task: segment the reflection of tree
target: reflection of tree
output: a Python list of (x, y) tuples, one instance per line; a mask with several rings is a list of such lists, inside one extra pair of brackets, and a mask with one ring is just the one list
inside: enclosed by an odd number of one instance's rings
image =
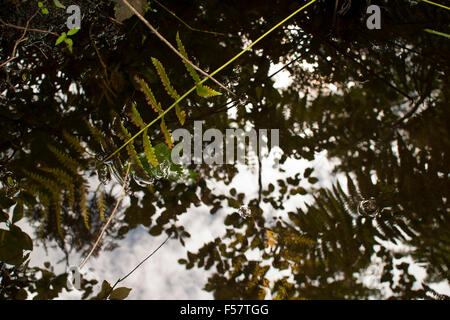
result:
[[(448, 98), (448, 41), (421, 31), (425, 27), (443, 30), (450, 20), (444, 11), (424, 5), (410, 6), (406, 1), (384, 6), (383, 32), (366, 31), (363, 4), (355, 4), (344, 14), (336, 16), (333, 26), (334, 1), (322, 1), (262, 42), (258, 48), (241, 57), (236, 66), (225, 70), (216, 77), (243, 99), (235, 102), (236, 119), (228, 118), (226, 94), (206, 101), (190, 95), (182, 105), (187, 114), (185, 127), (191, 132), (194, 119), (206, 120), (204, 128), (227, 129), (232, 121), (241, 127), (250, 122), (255, 128), (280, 129), (280, 147), (284, 153), (282, 161), (289, 157), (313, 160), (315, 152), (324, 150), (341, 162), (336, 170), (348, 174), (346, 191), (337, 183), (331, 190), (302, 188), (299, 181), (317, 182), (311, 171), (271, 183), (266, 190), (260, 190), (258, 199), (245, 199), (253, 215), (245, 221), (235, 212), (226, 218), (227, 236), (208, 244), (182, 262), (188, 267), (217, 268), (206, 286), (218, 298), (262, 298), (268, 288), (277, 298), (365, 298), (379, 293), (356, 281), (355, 274), (366, 269), (375, 254), (385, 263), (382, 278), (400, 298), (420, 297), (424, 292), (413, 291), (408, 265), (399, 265), (403, 273), (400, 283), (393, 283), (394, 259), (405, 254), (374, 246), (383, 240), (407, 243), (415, 260), (425, 262), (430, 282), (446, 279), (449, 271), (448, 196)], [(5, 187), (12, 176), (16, 187), (2, 189), (2, 214), (16, 202), (25, 204), (25, 216), (41, 233), (42, 241), (55, 240), (63, 250), (87, 252), (102, 226), (98, 194), (88, 193), (92, 177), (98, 174), (99, 180), (110, 181), (124, 176), (123, 162), (129, 157), (125, 151), (107, 167), (98, 167), (98, 161), (121, 144), (115, 124), (120, 120), (133, 133), (137, 131), (128, 115), (131, 102), (136, 102), (145, 121), (155, 117), (134, 80), (136, 75), (147, 81), (163, 106), (172, 104), (149, 61), (152, 55), (163, 61), (174, 88), (189, 88), (192, 84), (179, 60), (135, 18), (125, 21), (123, 26), (110, 22), (114, 7), (107, 1), (80, 1), (81, 5), (92, 7), (83, 18), (89, 30), (81, 30), (74, 37), (74, 55), (54, 46), (53, 34), (28, 32), (29, 40), (19, 47), (20, 57), (3, 69), (0, 100), (2, 125), (0, 129), (1, 172)], [(189, 52), (205, 70), (212, 70), (239, 51), (247, 40), (256, 38), (298, 6), (279, 0), (269, 6), (261, 2), (231, 1), (217, 5), (202, 1), (202, 11), (190, 3), (167, 1), (166, 5), (191, 25), (232, 35), (228, 37), (188, 31), (157, 5), (146, 14), (162, 34), (172, 40), (178, 30)], [(114, 247), (113, 242), (142, 224), (155, 236), (167, 231), (182, 242), (190, 234), (175, 222), (191, 206), (208, 205), (213, 214), (223, 207), (241, 208), (245, 195), (235, 190), (229, 195), (215, 193), (207, 188), (205, 179), (209, 178), (229, 184), (238, 171), (233, 165), (190, 167), (198, 172), (198, 179), (193, 186), (160, 179), (148, 186), (140, 186), (138, 171), (128, 188), (130, 206), (108, 232), (103, 248)], [(272, 223), (265, 219), (267, 205), (276, 212), (284, 211), (283, 203), (289, 198), (308, 193), (314, 194), (314, 203)], [(285, 90), (276, 90), (268, 74), (271, 63), (296, 60), (285, 68), (292, 76), (293, 84)], [(3, 21), (22, 25), (34, 11), (25, 5), (11, 6), (0, 14)], [(30, 26), (42, 29), (50, 24), (58, 35), (64, 30), (62, 13), (46, 17), (37, 15)], [(21, 30), (2, 26), (0, 53), (2, 58), (9, 54)], [(383, 210), (375, 217), (361, 217), (355, 209), (360, 201), (372, 197)], [(293, 274), (275, 283), (264, 281), (269, 265), (278, 270), (288, 270)], [(116, 201), (109, 190), (104, 195), (104, 212), (107, 218)], [(244, 251), (257, 248), (262, 255), (261, 261), (247, 261)], [(156, 125), (148, 132), (152, 142), (163, 142), (162, 131)], [(165, 117), (169, 128), (174, 129), (178, 120), (170, 113)], [(266, 229), (274, 231), (275, 245), (268, 245)], [(312, 73), (299, 65), (302, 60), (316, 65)], [(328, 90), (329, 83), (337, 87), (336, 93)], [(82, 216), (88, 216), (89, 231)], [(8, 197), (15, 202), (6, 204)], [(65, 236), (64, 244), (59, 233)]]

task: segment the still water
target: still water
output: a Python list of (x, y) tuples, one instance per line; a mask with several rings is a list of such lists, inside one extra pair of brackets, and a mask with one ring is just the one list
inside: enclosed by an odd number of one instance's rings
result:
[[(297, 1), (185, 1), (133, 1), (141, 18), (114, 1), (78, 1), (81, 14), (79, 30), (67, 30), (68, 13), (58, 6), (6, 2), (1, 11), (0, 153), (1, 199), (0, 296), (7, 299), (106, 298), (116, 281), (130, 289), (129, 299), (440, 299), (449, 295), (450, 236), (449, 105), (449, 10), (426, 3), (379, 1), (381, 23), (369, 29), (367, 6), (371, 1), (316, 1), (289, 19), (209, 80), (193, 64), (210, 74), (302, 5)], [(82, 275), (78, 290), (67, 284), (66, 269), (76, 267)], [(245, 161), (226, 161), (230, 153), (238, 154), (245, 145)], [(174, 162), (173, 152), (189, 155), (184, 163)], [(233, 141), (226, 137), (230, 130), (244, 134)]]

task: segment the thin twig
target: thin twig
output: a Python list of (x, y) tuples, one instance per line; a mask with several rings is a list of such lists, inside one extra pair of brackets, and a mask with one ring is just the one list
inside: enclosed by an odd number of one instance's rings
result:
[(130, 162), (127, 169), (121, 191), (117, 200), (114, 208), (113, 211), (101, 231), (93, 247), (87, 256), (82, 262), (79, 266), (80, 270), (83, 267), (97, 247), (105, 231), (106, 230), (115, 214), (122, 199), (124, 194), (125, 185), (126, 185), (129, 172), (131, 166), (131, 162)]
[(108, 293), (105, 297), (105, 299), (107, 298), (117, 285), (118, 284), (123, 281), (128, 277), (144, 263), (160, 249), (170, 238), (170, 234), (159, 246), (146, 257), (135, 267), (127, 274), (123, 277), (118, 279), (114, 285), (111, 288)]
[(94, 48), (99, 59), (100, 63), (102, 65), (105, 75), (105, 77), (108, 81), (108, 75), (107, 68), (102, 58), (98, 48), (97, 47), (93, 38), (92, 37), (92, 30), (93, 26), (92, 24), (89, 30), (89, 36), (92, 44)]
[(192, 27), (183, 20), (180, 18), (173, 12), (172, 11), (157, 0), (154, 0), (155, 4), (156, 3), (160, 6), (166, 11), (170, 14), (172, 15), (184, 25), (188, 28), (193, 31), (199, 32), (206, 33), (223, 36), (227, 36), (226, 34), (218, 32), (213, 31), (203, 30)]
[(6, 22), (0, 18), (0, 22), (4, 25), (8, 27), (14, 28), (16, 29), (42, 33), (50, 34), (56, 36), (60, 36), (56, 33), (51, 31), (39, 29), (33, 28), (29, 28), (10, 24)]
[[(2, 67), (6, 65), (11, 61), (15, 59), (16, 59), (16, 53), (17, 47), (19, 43), (27, 40), (29, 38), (25, 38), (25, 35), (28, 30), (28, 26), (31, 21), (36, 15), (39, 11), (38, 9), (27, 21), (25, 26), (23, 29), (24, 31), (21, 37), (15, 42), (11, 56), (11, 57), (4, 62), (0, 64), (0, 67)], [(2, 22), (4, 23), (3, 19)]]
[(182, 59), (196, 70), (198, 71), (205, 76), (213, 81), (218, 85), (229, 93), (234, 96), (236, 96), (237, 95), (232, 92), (225, 86), (207, 73), (198, 67), (183, 55), (167, 40), (144, 18), (133, 6), (131, 6), (127, 0), (122, 0), (123, 3), (128, 6), (131, 11), (135, 14), (136, 14), (139, 19), (161, 40), (173, 51)]

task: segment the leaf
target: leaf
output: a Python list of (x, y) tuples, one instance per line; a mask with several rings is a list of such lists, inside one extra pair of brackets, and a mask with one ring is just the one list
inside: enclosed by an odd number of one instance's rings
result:
[(209, 87), (205, 85), (197, 85), (196, 89), (197, 95), (199, 95), (201, 97), (208, 97), (215, 96), (223, 94), (221, 93), (216, 91)]
[(68, 131), (63, 130), (63, 136), (65, 140), (69, 143), (69, 145), (81, 155), (83, 155), (85, 151), (85, 149), (81, 144), (79, 140), (74, 136), (68, 133), (66, 132)]
[(110, 297), (109, 295), (110, 300), (122, 300), (126, 298), (129, 294), (132, 288), (120, 287), (111, 292)]
[(72, 39), (68, 38), (67, 37), (64, 41), (67, 45), (67, 47), (72, 54), (73, 43)]
[(304, 177), (307, 178), (310, 176), (314, 169), (312, 168), (306, 168), (304, 172)]
[(165, 138), (165, 141), (169, 149), (173, 147), (173, 140), (172, 136), (163, 119), (161, 119), (161, 124), (160, 126)]
[(17, 203), (14, 209), (13, 213), (12, 222), (13, 224), (21, 220), (23, 216), (24, 211), (23, 208), (23, 203)]
[[(171, 84), (169, 79), (163, 66), (159, 60), (155, 58), (151, 57), (152, 61), (168, 94), (175, 100), (178, 100), (180, 97), (176, 91)], [(183, 125), (185, 121), (186, 116), (184, 110), (183, 112), (177, 103), (175, 107), (177, 117), (181, 125)]]
[(131, 119), (135, 125), (141, 128), (144, 128), (146, 125), (141, 116), (134, 103), (133, 103), (131, 108), (132, 112), (130, 115), (131, 117)]
[(105, 196), (103, 191), (101, 190), (97, 190), (96, 203), (99, 211), (100, 219), (104, 222), (106, 221), (104, 213), (105, 213)]
[(14, 180), (11, 176), (8, 176), (7, 178), (7, 182), (8, 186), (13, 187), (15, 185)]
[(101, 291), (98, 293), (99, 294), (91, 299), (96, 300), (101, 300), (106, 298), (108, 293), (109, 293), (112, 288), (109, 283), (105, 280), (102, 283)]
[(67, 7), (65, 6), (58, 0), (53, 0), (54, 3), (56, 7), (64, 9)]
[(314, 177), (310, 177), (309, 179), (308, 177), (308, 182), (312, 184), (314, 184), (318, 182), (319, 181), (318, 178)]
[(43, 7), (43, 3), (42, 2), (38, 2), (38, 7), (41, 8)]
[[(195, 83), (199, 83), (201, 80), (194, 68), (188, 63), (184, 60), (183, 59), (183, 63), (191, 76), (193, 79)], [(186, 51), (183, 45), (179, 36), (179, 34), (177, 31), (176, 39), (177, 45), (180, 52), (186, 59), (189, 59)]]
[[(208, 97), (212, 96), (221, 95), (221, 93), (214, 90), (205, 85), (197, 85), (196, 89), (197, 94), (201, 97)], [(196, 84), (200, 82), (201, 80), (198, 74), (192, 66), (184, 60), (183, 59), (183, 63), (194, 81)], [(180, 33), (177, 33), (176, 38), (178, 48), (181, 54), (187, 59), (189, 59), (186, 51), (180, 39), (179, 34)]]
[(274, 232), (267, 229), (266, 228), (267, 244), (267, 245), (271, 247), (272, 249), (275, 244), (276, 242), (275, 234)]
[(66, 33), (68, 34), (66, 35), (71, 36), (77, 33), (80, 29), (78, 28), (74, 28), (70, 30)]
[(144, 152), (148, 162), (150, 164), (154, 167), (158, 166), (158, 164), (159, 164), (155, 154), (155, 150), (152, 145), (147, 133), (147, 129), (146, 129), (143, 135)]
[(90, 228), (89, 221), (89, 217), (90, 213), (87, 207), (86, 192), (85, 188), (83, 185), (80, 190), (81, 197), (80, 198), (80, 209), (83, 216), (83, 221), (86, 228), (88, 231)]
[(174, 99), (178, 99), (179, 97), (178, 93), (176, 91), (171, 84), (171, 83), (163, 66), (159, 60), (155, 58), (152, 57), (151, 59), (159, 76), (160, 76), (161, 82), (163, 83), (164, 87), (169, 95), (173, 97)]
[[(141, 161), (140, 160), (137, 153), (133, 142), (131, 142), (131, 143), (127, 145), (127, 151), (133, 164), (134, 164), (140, 168), (144, 168)], [(122, 140), (126, 141), (131, 138), (131, 135), (121, 122), (119, 124), (122, 134), (121, 136)], [(135, 168), (138, 170), (140, 169)]]
[(42, 13), (45, 15), (49, 14), (49, 12), (47, 8), (42, 8)]
[(55, 45), (59, 45), (61, 43), (66, 39), (67, 35), (64, 31), (58, 38), (55, 43)]

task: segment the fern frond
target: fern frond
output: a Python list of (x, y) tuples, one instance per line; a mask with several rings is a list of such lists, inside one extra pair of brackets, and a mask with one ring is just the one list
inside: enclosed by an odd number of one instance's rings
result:
[(54, 198), (58, 197), (61, 191), (60, 188), (56, 183), (49, 179), (43, 176), (29, 171), (25, 169), (23, 169), (24, 174), (26, 175), (36, 182), (43, 188), (47, 189), (50, 193), (51, 197)]
[[(209, 87), (208, 86), (199, 84), (201, 80), (198, 74), (194, 68), (188, 63), (184, 60), (182, 61), (186, 68), (189, 74), (190, 74), (196, 85), (196, 92), (198, 96), (203, 97), (209, 97), (219, 95), (221, 95), (221, 93), (216, 91)], [(180, 52), (185, 58), (189, 60), (189, 58), (179, 36), (179, 34), (177, 31), (176, 39), (177, 45)]]
[(81, 144), (79, 140), (74, 136), (68, 133), (64, 130), (63, 131), (63, 136), (64, 138), (75, 151), (81, 155), (83, 155), (85, 151), (85, 149)]
[(156, 156), (154, 147), (152, 145), (147, 133), (147, 130), (145, 130), (143, 134), (143, 142), (145, 155), (147, 159), (148, 163), (155, 167), (159, 164)]
[(67, 193), (67, 200), (69, 201), (69, 205), (72, 209), (75, 202), (75, 187), (73, 178), (70, 175), (64, 171), (60, 169), (56, 168), (49, 168), (45, 167), (39, 169), (43, 171), (52, 174), (52, 175), (58, 182), (66, 187)]
[(105, 196), (104, 192), (100, 188), (101, 185), (100, 184), (98, 190), (97, 188), (96, 197), (96, 203), (99, 210), (100, 219), (104, 222), (106, 221), (104, 213), (105, 213)]
[[(160, 77), (162, 83), (167, 92), (174, 100), (178, 100), (180, 97), (178, 93), (176, 91), (171, 84), (169, 79), (163, 66), (159, 60), (155, 58), (151, 57), (152, 61)], [(184, 125), (186, 115), (184, 110), (183, 112), (177, 103), (175, 107), (177, 117), (181, 125)]]
[(90, 228), (89, 223), (89, 211), (87, 207), (86, 190), (84, 186), (83, 185), (80, 189), (80, 208), (83, 218), (84, 224), (87, 230), (91, 229)]
[[(134, 146), (134, 145), (133, 141), (132, 143), (128, 144), (126, 149), (127, 149), (128, 154), (130, 157), (132, 163), (137, 167), (144, 169), (144, 167), (138, 156), (138, 155)], [(122, 140), (127, 141), (131, 138), (131, 135), (121, 122), (119, 122), (119, 124), (122, 134), (120, 135), (122, 139)]]
[(131, 119), (136, 126), (140, 128), (144, 128), (146, 125), (141, 116), (134, 103), (133, 103), (131, 108), (131, 112), (132, 111), (130, 115)]
[(173, 138), (163, 119), (161, 119), (161, 123), (160, 126), (165, 138), (165, 141), (169, 149), (173, 147)]
[[(44, 210), (40, 211), (42, 212), (42, 215), (40, 221), (40, 226), (39, 224), (37, 235), (38, 233), (38, 238), (43, 238), (44, 236), (45, 228), (47, 223), (48, 217), (49, 206), (48, 205), (44, 205)], [(42, 200), (45, 198), (41, 198), (41, 203), (43, 203)]]
[(154, 65), (164, 87), (169, 95), (176, 100), (180, 97), (179, 96), (178, 94), (171, 84), (170, 80), (169, 79), (163, 66), (159, 60), (153, 57), (151, 59)]
[(157, 102), (155, 97), (153, 93), (146, 82), (142, 79), (139, 79), (139, 82), (141, 86), (141, 90), (144, 94), (146, 97), (148, 103), (156, 113), (161, 114), (163, 111), (160, 104)]
[[(182, 61), (186, 68), (188, 72), (189, 73), (196, 84), (200, 82), (201, 80), (198, 74), (194, 68), (188, 63), (184, 60), (182, 60)], [(183, 44), (182, 44), (178, 31), (176, 35), (176, 40), (179, 52), (187, 59), (189, 60), (189, 58)]]
[(198, 95), (201, 97), (208, 97), (215, 96), (223, 94), (221, 93), (216, 91), (209, 87), (205, 85), (197, 85), (196, 90), (197, 95)]
[(175, 107), (176, 115), (181, 125), (183, 126), (185, 122), (186, 116), (186, 114), (184, 110), (180, 110), (182, 109), (177, 105)]
[(47, 145), (48, 148), (63, 165), (70, 171), (75, 174), (78, 174), (78, 169), (84, 167), (69, 155), (63, 152), (57, 148), (52, 145), (48, 144), (50, 145)]
[(95, 127), (96, 126), (91, 125), (89, 121), (85, 119), (85, 123), (88, 128), (89, 131), (96, 142), (101, 146), (105, 147), (107, 144), (105, 137), (102, 132), (102, 131)]
[(57, 231), (62, 240), (64, 240), (64, 237), (62, 227), (62, 221), (61, 210), (62, 212), (60, 197), (58, 197), (54, 203), (55, 216)]
[(39, 202), (44, 206), (50, 203), (50, 198), (52, 198), (52, 194), (48, 192), (49, 191), (45, 189), (38, 183), (27, 183), (26, 188), (26, 190), (30, 193), (35, 196), (38, 196), (40, 201)]

